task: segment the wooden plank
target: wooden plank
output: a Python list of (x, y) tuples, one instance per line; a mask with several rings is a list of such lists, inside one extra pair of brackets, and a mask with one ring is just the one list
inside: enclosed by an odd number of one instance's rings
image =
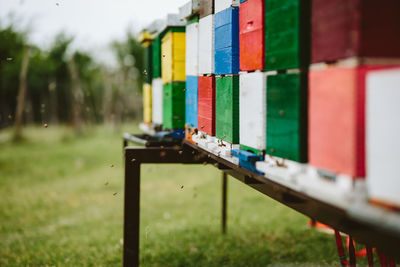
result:
[(227, 142), (235, 144), (239, 144), (239, 76), (226, 76), (224, 77), (216, 77), (216, 137)]
[(173, 83), (164, 84), (163, 89), (163, 127), (168, 130), (175, 129), (184, 129), (185, 119), (185, 82), (171, 82)]
[(215, 76), (199, 76), (198, 79), (198, 130), (207, 133), (208, 135), (215, 136)]
[(288, 74), (280, 74), (267, 76), (267, 141), (267, 154), (300, 162), (307, 162), (307, 72), (302, 73)]
[(185, 101), (186, 105), (185, 110), (185, 122), (188, 127), (193, 127), (197, 128), (198, 104), (198, 76), (187, 76), (186, 79), (186, 90)]
[(241, 147), (244, 146), (260, 151), (264, 151), (266, 148), (266, 80), (266, 74), (261, 72), (255, 72), (251, 73), (240, 73), (239, 78), (240, 85), (239, 110), (239, 138)]
[(400, 181), (398, 171), (398, 151), (400, 151), (400, 141), (399, 137), (400, 127), (400, 119), (399, 121), (400, 107), (399, 103), (400, 95), (400, 69), (380, 71), (372, 71), (367, 75), (366, 90), (366, 97), (367, 101), (366, 108), (366, 139), (367, 151), (366, 155), (367, 165), (367, 179), (368, 195), (370, 200), (377, 202), (386, 206), (400, 208), (400, 193), (399, 195)]
[(245, 71), (260, 70), (264, 69), (264, 50), (265, 52), (264, 43), (264, 0), (248, 0), (241, 4), (239, 10), (239, 36), (240, 58), (240, 70)]
[(239, 71), (239, 34), (238, 30), (239, 26), (239, 9), (236, 7), (231, 7), (216, 14), (215, 15), (215, 74), (219, 75), (228, 74), (237, 74)]

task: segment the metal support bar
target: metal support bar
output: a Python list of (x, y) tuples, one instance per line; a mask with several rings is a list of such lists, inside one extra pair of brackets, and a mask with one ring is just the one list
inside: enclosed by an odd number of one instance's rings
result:
[(124, 266), (139, 266), (139, 232), (140, 210), (140, 161), (133, 162), (129, 161), (125, 157), (125, 177), (124, 210), (124, 221), (123, 258), (123, 262)]
[(126, 147), (126, 143), (124, 141), (125, 153), (125, 184), (124, 207), (124, 228), (123, 263), (125, 267), (139, 266), (139, 242), (140, 202), (140, 165), (146, 163), (182, 163), (197, 164), (206, 162), (209, 163), (213, 163), (206, 154), (195, 150), (188, 146), (184, 146), (168, 147), (164, 148), (160, 147), (149, 147), (145, 148), (141, 147)]
[(222, 172), (222, 222), (222, 233), (225, 234), (226, 234), (227, 219), (227, 174), (224, 172)]

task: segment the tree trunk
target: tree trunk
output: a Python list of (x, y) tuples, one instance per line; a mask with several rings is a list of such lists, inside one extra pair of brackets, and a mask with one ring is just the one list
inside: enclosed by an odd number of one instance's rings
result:
[(49, 107), (50, 115), (49, 113), (50, 123), (53, 125), (58, 124), (58, 106), (57, 89), (57, 85), (55, 79), (52, 79), (49, 83), (48, 87), (49, 91)]
[(30, 47), (26, 46), (24, 50), (23, 60), (22, 62), (19, 80), (20, 80), (19, 89), (17, 100), (16, 114), (15, 119), (15, 124), (14, 141), (18, 141), (22, 139), (22, 132), (23, 114), (25, 103), (26, 92), (27, 82), (27, 76), (30, 58)]
[(108, 124), (112, 122), (112, 96), (112, 78), (110, 74), (105, 70), (103, 72), (104, 90), (103, 109), (103, 114), (104, 122)]
[(82, 134), (82, 125), (81, 110), (83, 102), (83, 98), (79, 76), (75, 63), (73, 56), (72, 56), (68, 63), (68, 65), (71, 77), (72, 83), (72, 97), (73, 95), (72, 104), (72, 122), (76, 132), (78, 135)]

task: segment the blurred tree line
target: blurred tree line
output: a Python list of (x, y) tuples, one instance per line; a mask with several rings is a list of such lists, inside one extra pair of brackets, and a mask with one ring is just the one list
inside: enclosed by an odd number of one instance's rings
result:
[[(71, 52), (71, 43), (74, 39), (61, 33), (51, 42), (51, 47), (45, 50), (28, 43), (28, 32), (19, 31), (11, 24), (5, 27), (0, 24), (0, 129), (14, 124), (20, 115), (21, 124), (68, 124), (76, 127), (77, 131), (81, 131), (82, 125), (90, 123), (112, 123), (118, 127), (122, 121), (135, 119), (141, 116), (141, 95), (143, 64), (141, 46), (129, 31), (125, 40), (112, 42), (110, 46), (117, 61), (117, 66), (107, 66), (96, 61), (89, 53), (82, 51)], [(18, 115), (18, 102), (22, 103), (21, 111)], [(24, 63), (26, 69), (24, 74)]]

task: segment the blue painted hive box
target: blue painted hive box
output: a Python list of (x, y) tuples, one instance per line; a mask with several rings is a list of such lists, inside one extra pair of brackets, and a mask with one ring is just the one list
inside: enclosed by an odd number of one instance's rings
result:
[(198, 103), (198, 77), (196, 76), (186, 76), (186, 88), (185, 101), (186, 105), (185, 114), (185, 121), (186, 125), (192, 127), (196, 127), (197, 129)]
[(237, 74), (239, 71), (239, 7), (231, 7), (226, 9), (215, 14), (215, 30), (215, 75), (233, 74)]

